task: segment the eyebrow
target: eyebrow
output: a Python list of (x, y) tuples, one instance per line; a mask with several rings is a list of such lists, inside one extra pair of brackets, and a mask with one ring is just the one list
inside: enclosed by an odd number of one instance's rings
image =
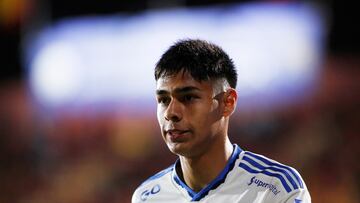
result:
[[(174, 93), (177, 94), (181, 94), (190, 93), (196, 91), (200, 91), (200, 89), (196, 87), (192, 86), (187, 86), (183, 87), (175, 88)], [(160, 96), (160, 95), (164, 95), (169, 94), (169, 91), (163, 90), (159, 89), (161, 90), (156, 90), (156, 94)]]

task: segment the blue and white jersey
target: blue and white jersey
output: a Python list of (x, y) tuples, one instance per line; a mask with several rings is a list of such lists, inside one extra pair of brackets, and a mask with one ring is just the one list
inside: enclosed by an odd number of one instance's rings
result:
[(223, 202), (236, 203), (248, 203), (252, 202), (261, 203), (310, 203), (311, 199), (306, 186), (298, 172), (293, 168), (279, 163), (263, 156), (246, 151), (241, 150), (237, 145), (234, 145), (234, 150), (227, 164), (221, 173), (215, 179), (199, 192), (195, 192), (184, 183), (179, 177), (175, 169), (177, 164), (179, 164), (179, 159), (175, 164), (151, 177), (139, 186), (134, 193), (132, 199), (132, 203), (155, 202), (159, 203), (163, 202), (180, 203), (195, 201), (213, 203)]

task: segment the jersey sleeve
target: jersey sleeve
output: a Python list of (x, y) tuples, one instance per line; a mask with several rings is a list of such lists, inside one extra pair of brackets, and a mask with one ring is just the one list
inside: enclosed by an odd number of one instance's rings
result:
[(141, 202), (138, 192), (138, 190), (136, 190), (133, 194), (132, 196), (131, 203), (140, 203)]
[(311, 203), (311, 198), (308, 190), (306, 189), (300, 189), (295, 191), (284, 201), (281, 202), (283, 203)]

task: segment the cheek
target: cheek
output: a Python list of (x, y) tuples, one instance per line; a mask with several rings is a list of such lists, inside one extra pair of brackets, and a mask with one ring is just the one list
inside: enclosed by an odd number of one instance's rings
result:
[(216, 104), (212, 104), (204, 105), (198, 108), (198, 112), (194, 115), (196, 115), (197, 125), (200, 131), (204, 132), (207, 131), (211, 131), (217, 126), (218, 122), (221, 118), (221, 111), (219, 111), (219, 106), (216, 102)]
[(209, 112), (209, 109), (205, 108), (203, 107), (205, 106), (202, 106), (198, 108), (197, 111), (193, 112), (189, 115), (190, 119), (194, 122), (191, 122), (198, 127), (198, 130), (203, 131), (205, 131), (209, 126), (211, 122), (210, 123), (211, 118), (210, 118), (211, 116)]
[(157, 119), (160, 126), (162, 126), (162, 124), (164, 121), (163, 113), (162, 109), (158, 108), (157, 111)]

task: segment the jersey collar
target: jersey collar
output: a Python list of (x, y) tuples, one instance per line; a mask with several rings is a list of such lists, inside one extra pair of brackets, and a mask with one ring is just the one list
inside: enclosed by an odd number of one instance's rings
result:
[(233, 169), (236, 161), (238, 157), (242, 150), (237, 146), (239, 145), (234, 144), (234, 149), (232, 154), (225, 167), (217, 177), (212, 181), (204, 188), (197, 193), (187, 186), (185, 182), (180, 179), (176, 171), (176, 166), (180, 164), (180, 160), (178, 159), (173, 166), (172, 174), (174, 182), (178, 185), (185, 189), (191, 198), (191, 201), (198, 201), (205, 197), (210, 191), (215, 189), (223, 183), (224, 183), (228, 173)]

